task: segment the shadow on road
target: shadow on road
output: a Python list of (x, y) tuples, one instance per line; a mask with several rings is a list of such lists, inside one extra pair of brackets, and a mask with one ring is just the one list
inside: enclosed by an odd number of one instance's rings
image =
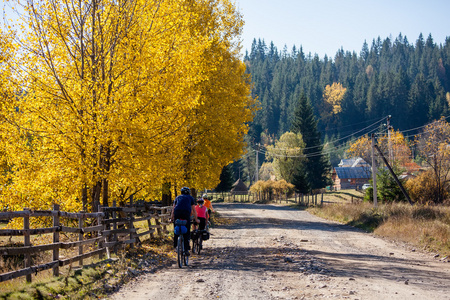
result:
[(414, 268), (415, 262), (400, 258), (366, 254), (344, 253), (337, 253), (321, 251), (305, 251), (300, 248), (292, 247), (241, 247), (237, 248), (229, 247), (221, 248), (205, 248), (201, 255), (193, 257), (191, 265), (193, 269), (253, 272), (269, 272), (273, 273), (284, 272), (304, 273), (306, 275), (320, 275), (338, 277), (355, 280), (359, 278), (382, 278), (403, 283), (410, 278), (414, 278), (414, 284), (429, 289), (441, 290), (447, 288), (447, 284), (450, 280), (450, 275), (442, 270), (430, 270), (425, 272), (421, 269)]
[[(231, 216), (227, 215), (226, 217), (231, 220), (230, 224), (220, 225), (220, 228), (225, 229), (246, 229), (269, 228), (274, 227), (282, 229), (301, 230), (315, 230), (333, 232), (366, 232), (364, 230), (339, 223), (321, 222), (319, 218), (313, 218), (318, 221), (310, 221), (275, 218), (268, 218), (247, 216)], [(295, 209), (287, 208), (288, 210), (295, 211)]]

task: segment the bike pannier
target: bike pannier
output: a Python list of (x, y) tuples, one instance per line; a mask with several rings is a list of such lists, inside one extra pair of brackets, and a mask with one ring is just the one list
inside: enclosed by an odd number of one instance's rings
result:
[(203, 231), (202, 234), (202, 239), (204, 240), (208, 240), (210, 236), (209, 232), (205, 231)]

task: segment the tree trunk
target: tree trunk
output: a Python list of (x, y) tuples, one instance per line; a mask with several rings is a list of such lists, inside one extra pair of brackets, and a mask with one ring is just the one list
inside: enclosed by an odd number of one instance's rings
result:
[(98, 212), (98, 205), (100, 204), (100, 200), (101, 186), (102, 186), (101, 181), (98, 181), (92, 189), (92, 212)]
[(88, 195), (87, 186), (88, 185), (84, 184), (82, 190), (82, 203), (83, 211), (87, 211)]
[(169, 182), (164, 182), (162, 186), (162, 206), (170, 206), (172, 201), (171, 192), (171, 183)]
[(109, 200), (108, 193), (108, 181), (105, 177), (102, 181), (102, 186), (103, 190), (102, 195), (102, 205), (105, 206), (109, 206), (108, 201)]

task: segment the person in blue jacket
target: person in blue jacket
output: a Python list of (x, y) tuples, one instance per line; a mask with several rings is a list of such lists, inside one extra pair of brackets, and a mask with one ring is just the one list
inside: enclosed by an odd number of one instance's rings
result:
[[(196, 205), (195, 200), (190, 194), (190, 189), (187, 187), (182, 187), (181, 190), (181, 195), (177, 196), (174, 202), (173, 206), (172, 215), (171, 219), (175, 222), (175, 220), (179, 219), (183, 220), (187, 220), (187, 233), (183, 234), (184, 238), (184, 246), (185, 254), (189, 256), (189, 250), (190, 228), (190, 218), (192, 214), (194, 222), (198, 222), (195, 206)], [(178, 235), (174, 235), (174, 246), (176, 249), (177, 245)]]

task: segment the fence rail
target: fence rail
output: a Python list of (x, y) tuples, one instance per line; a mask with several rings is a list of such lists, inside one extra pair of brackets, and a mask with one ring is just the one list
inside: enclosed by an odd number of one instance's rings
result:
[[(117, 252), (120, 246), (136, 244), (140, 242), (140, 237), (148, 235), (153, 239), (155, 232), (160, 236), (164, 233), (168, 233), (167, 226), (172, 207), (163, 207), (150, 203), (141, 202), (122, 207), (117, 207), (115, 201), (112, 207), (99, 207), (99, 213), (87, 213), (83, 212), (75, 213), (60, 211), (58, 205), (54, 205), (52, 210), (33, 210), (25, 208), (21, 211), (0, 213), (0, 220), (12, 220), (16, 218), (23, 218), (23, 229), (0, 229), (0, 236), (24, 236), (24, 247), (0, 247), (0, 253), (3, 257), (24, 255), (24, 268), (22, 269), (0, 274), (0, 282), (24, 276), (27, 282), (31, 282), (32, 275), (44, 270), (53, 269), (53, 276), (59, 276), (59, 267), (77, 262), (82, 267), (84, 259), (98, 255), (101, 260), (105, 253), (110, 257), (110, 250)], [(43, 228), (30, 228), (30, 219), (36, 217), (52, 217), (54, 226)], [(31, 265), (31, 257), (44, 251), (52, 251), (52, 261), (37, 265)], [(30, 236), (53, 233), (53, 243), (41, 245), (32, 245)], [(69, 258), (61, 257), (59, 253), (60, 249), (78, 248), (78, 255)], [(61, 242), (59, 236), (60, 232), (78, 234), (77, 240)], [(78, 220), (78, 227), (61, 226), (61, 218), (73, 219)], [(136, 222), (147, 221), (148, 230), (138, 232), (139, 228), (134, 227)], [(83, 247), (91, 245), (89, 252)], [(85, 237), (88, 232), (91, 237)], [(86, 221), (90, 219), (90, 224)], [(153, 219), (155, 224), (151, 224)]]
[(323, 191), (318, 193), (304, 194), (298, 193), (296, 192), (290, 195), (281, 193), (259, 192), (249, 192), (222, 192), (224, 193), (209, 192), (208, 195), (214, 199), (221, 199), (225, 202), (249, 202), (268, 201), (281, 202), (283, 201), (297, 203), (301, 205), (308, 206), (323, 205)]

